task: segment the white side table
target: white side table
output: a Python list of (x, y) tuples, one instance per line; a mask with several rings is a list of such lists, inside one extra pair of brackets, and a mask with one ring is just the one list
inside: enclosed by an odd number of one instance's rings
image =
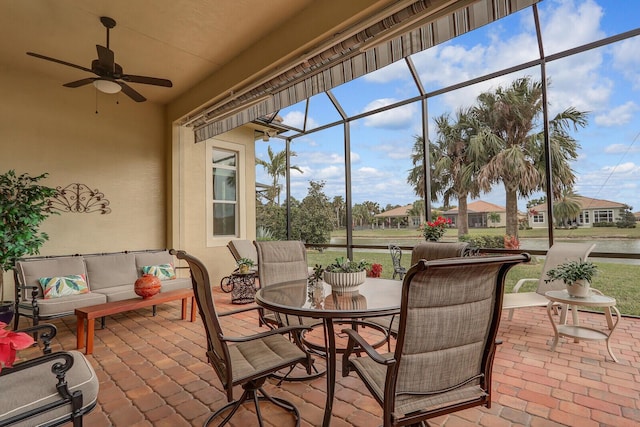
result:
[[(617, 363), (618, 361), (611, 349), (609, 339), (619, 322), (621, 316), (619, 310), (615, 307), (616, 303), (615, 298), (606, 296), (596, 289), (591, 288), (591, 295), (583, 298), (573, 297), (568, 294), (566, 290), (556, 291), (549, 291), (544, 294), (549, 300), (547, 307), (547, 313), (553, 327), (555, 336), (550, 350), (554, 352), (560, 337), (566, 337), (575, 338), (576, 342), (581, 339), (594, 341), (599, 340), (605, 340), (608, 352), (613, 360)], [(609, 331), (608, 332), (580, 325), (577, 314), (577, 306), (586, 307), (600, 307), (604, 308), (605, 317)], [(552, 315), (552, 308), (555, 302), (571, 307), (574, 323), (570, 325), (566, 323), (566, 312), (563, 312), (559, 323), (555, 322)], [(612, 314), (613, 310), (615, 313), (615, 323)]]

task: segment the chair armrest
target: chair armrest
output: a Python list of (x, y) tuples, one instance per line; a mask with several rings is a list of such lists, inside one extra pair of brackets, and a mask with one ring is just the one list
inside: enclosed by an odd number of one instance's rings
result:
[(245, 312), (253, 310), (258, 310), (258, 311), (262, 308), (258, 306), (253, 306), (249, 307), (246, 307), (221, 313), (218, 314), (218, 317), (223, 317)]
[(41, 339), (44, 345), (43, 350), (43, 354), (51, 354), (51, 342), (57, 333), (57, 328), (51, 324), (44, 323), (33, 326), (20, 329), (14, 332), (22, 332), (34, 335), (34, 339)]
[(377, 363), (385, 365), (392, 365), (396, 363), (395, 359), (390, 358), (386, 358), (381, 355), (363, 338), (353, 329), (344, 329), (340, 332), (347, 334), (349, 338), (348, 344), (342, 359), (342, 376), (348, 376), (350, 371), (349, 366), (349, 357), (354, 350), (356, 344), (364, 351), (366, 352), (369, 357)]
[(310, 330), (312, 327), (298, 326), (288, 326), (285, 327), (274, 329), (254, 335), (241, 337), (229, 337), (221, 336), (220, 339), (224, 341), (231, 342), (245, 342), (263, 338), (276, 334), (285, 334), (291, 332), (298, 332), (304, 330)]
[(52, 364), (51, 371), (55, 374), (59, 381), (64, 381), (64, 377), (66, 373), (73, 366), (74, 360), (72, 354), (62, 351), (43, 355), (33, 359), (28, 360), (15, 364), (10, 368), (6, 367), (0, 372), (0, 376), (10, 375), (11, 374), (17, 372), (58, 359), (63, 361)]
[(518, 292), (524, 283), (529, 282), (535, 282), (539, 281), (539, 279), (531, 278), (526, 278), (524, 279), (520, 279), (516, 284), (513, 289), (513, 292), (516, 293)]

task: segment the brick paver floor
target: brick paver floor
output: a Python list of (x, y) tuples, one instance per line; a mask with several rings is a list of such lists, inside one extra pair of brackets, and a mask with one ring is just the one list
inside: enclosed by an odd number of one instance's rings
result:
[[(616, 364), (609, 359), (604, 342), (578, 342), (562, 338), (555, 353), (549, 349), (552, 330), (544, 308), (518, 309), (510, 322), (503, 313), (499, 335), (503, 342), (498, 349), (494, 366), (492, 407), (467, 410), (433, 420), (430, 425), (454, 427), (461, 426), (612, 426), (619, 427), (640, 425), (640, 319), (624, 318), (611, 339), (611, 345), (620, 362)], [(227, 402), (219, 381), (206, 360), (204, 331), (199, 317), (195, 323), (180, 320), (179, 302), (159, 306), (157, 317), (151, 317), (151, 309), (145, 309), (109, 317), (105, 329), (96, 331), (94, 353), (88, 357), (100, 379), (98, 406), (85, 419), (85, 427), (113, 426), (201, 426), (209, 414)], [(345, 379), (338, 374), (332, 426), (381, 426), (381, 410), (354, 373)], [(276, 383), (268, 379), (267, 391), (294, 402), (302, 413), (302, 426), (320, 426), (322, 421), (326, 385), (324, 377), (312, 381)], [(249, 334), (258, 330), (255, 313), (251, 311), (221, 320), (229, 335)], [(75, 349), (75, 317), (53, 321), (59, 330), (54, 349)], [(266, 404), (263, 415), (267, 425), (281, 427), (295, 425), (291, 416)], [(251, 405), (247, 405), (235, 415), (230, 425), (241, 427), (257, 425)], [(215, 298), (220, 312), (239, 307), (230, 304), (230, 295), (216, 290)], [(601, 327), (605, 325), (603, 315), (582, 312), (581, 321)]]

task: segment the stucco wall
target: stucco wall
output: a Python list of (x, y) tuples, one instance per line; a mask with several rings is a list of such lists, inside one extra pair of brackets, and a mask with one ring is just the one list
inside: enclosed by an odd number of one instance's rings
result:
[[(230, 274), (235, 269), (235, 262), (226, 245), (227, 239), (220, 240), (216, 246), (207, 246), (206, 215), (206, 169), (212, 165), (206, 155), (206, 142), (194, 143), (193, 132), (188, 128), (179, 128), (174, 131), (173, 152), (178, 154), (172, 159), (172, 192), (174, 201), (172, 214), (171, 241), (174, 248), (181, 249), (199, 258), (207, 267), (213, 284), (217, 285), (222, 277)], [(215, 138), (214, 143), (218, 141), (234, 143), (245, 146), (245, 173), (243, 180), (245, 187), (245, 198), (239, 201), (245, 208), (246, 215), (239, 218), (245, 223), (246, 239), (254, 240), (256, 227), (255, 214), (255, 161), (254, 132), (248, 128), (239, 128)]]
[[(0, 174), (14, 168), (18, 174), (26, 172), (34, 175), (46, 172), (50, 175), (43, 184), (53, 187), (64, 187), (73, 183), (82, 183), (103, 193), (110, 203), (111, 214), (64, 213), (47, 219), (41, 228), (50, 238), (41, 249), (41, 255), (51, 255), (129, 250), (164, 247), (167, 243), (166, 228), (166, 187), (167, 165), (166, 144), (163, 132), (163, 107), (148, 102), (135, 103), (122, 94), (109, 96), (98, 92), (91, 86), (74, 89), (62, 87), (63, 82), (46, 79), (14, 70), (1, 68), (0, 91), (3, 95), (0, 104)], [(75, 79), (72, 71), (69, 80)], [(4, 278), (12, 280), (8, 273)]]

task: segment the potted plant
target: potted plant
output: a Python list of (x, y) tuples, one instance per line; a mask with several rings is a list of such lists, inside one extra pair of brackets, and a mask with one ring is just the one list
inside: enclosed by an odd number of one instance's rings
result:
[(236, 261), (239, 271), (240, 274), (248, 274), (250, 270), (254, 265), (255, 264), (253, 260), (249, 258), (243, 258), (245, 257), (241, 258)]
[(324, 270), (323, 277), (324, 281), (335, 288), (354, 290), (366, 280), (366, 270), (370, 268), (371, 264), (364, 260), (356, 262), (352, 261), (345, 257), (337, 257), (333, 263), (328, 265)]
[(48, 210), (47, 200), (56, 194), (55, 189), (37, 184), (41, 180), (47, 177), (47, 173), (33, 177), (27, 174), (16, 175), (14, 169), (0, 175), (0, 266), (2, 271), (0, 275), (0, 311), (1, 321), (8, 323), (13, 316), (13, 302), (4, 300), (4, 273), (12, 269), (16, 259), (28, 255), (37, 255), (40, 248), (48, 238), (47, 234), (38, 230), (41, 223), (53, 213)]
[(590, 293), (590, 283), (592, 279), (598, 272), (597, 266), (590, 261), (585, 261), (580, 258), (578, 261), (568, 261), (557, 266), (547, 272), (548, 279), (544, 279), (546, 283), (555, 280), (561, 280), (566, 284), (569, 295), (576, 297), (587, 297)]
[(428, 241), (438, 241), (442, 238), (445, 233), (446, 229), (452, 224), (452, 220), (449, 218), (445, 218), (439, 215), (436, 220), (427, 222), (424, 226), (423, 231), (424, 238)]

